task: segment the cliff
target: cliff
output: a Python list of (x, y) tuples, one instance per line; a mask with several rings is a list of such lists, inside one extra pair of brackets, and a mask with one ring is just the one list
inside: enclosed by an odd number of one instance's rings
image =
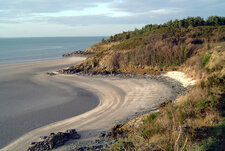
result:
[(147, 25), (139, 30), (132, 31), (126, 32), (112, 36), (105, 40), (103, 38), (102, 42), (96, 44), (84, 51), (87, 53), (94, 53), (96, 54), (88, 58), (80, 64), (70, 68), (72, 72), (74, 68), (75, 69), (79, 69), (79, 71), (84, 71), (84, 70), (101, 72), (105, 71), (114, 72), (137, 73), (144, 74), (157, 74), (161, 71), (165, 71), (174, 70), (180, 65), (184, 63), (187, 59), (196, 54), (198, 50), (206, 46), (210, 47), (213, 43), (225, 41), (225, 21), (224, 17), (219, 17), (221, 21), (217, 24), (212, 21), (211, 22), (202, 20), (198, 18), (188, 18), (180, 21), (176, 20), (164, 24), (158, 25)]

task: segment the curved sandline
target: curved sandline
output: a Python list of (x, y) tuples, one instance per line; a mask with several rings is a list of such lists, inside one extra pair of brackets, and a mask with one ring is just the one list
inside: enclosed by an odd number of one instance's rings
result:
[[(21, 142), (25, 142), (25, 144), (26, 144), (32, 140), (34, 141), (37, 140), (38, 137), (36, 136), (40, 136), (40, 132), (47, 131), (51, 131), (51, 129), (56, 128), (60, 131), (61, 127), (68, 127), (69, 125), (79, 123), (75, 121), (78, 119), (80, 120), (78, 121), (82, 121), (90, 118), (85, 116), (87, 115), (85, 114), (98, 115), (99, 115), (105, 112), (108, 112), (106, 111), (114, 106), (118, 106), (120, 102), (119, 99), (113, 99), (115, 101), (111, 101), (109, 104), (108, 102), (106, 103), (102, 101), (104, 97), (104, 96), (101, 96), (99, 105), (94, 109), (88, 112), (81, 115), (64, 120), (50, 124), (46, 126), (36, 129), (26, 134), (15, 141), (4, 148), (1, 150), (20, 150), (19, 146), (17, 145)], [(93, 121), (97, 119), (93, 119), (86, 122), (82, 122), (84, 123), (77, 128), (82, 127), (88, 123)], [(42, 77), (39, 77), (39, 81), (40, 79), (43, 83), (43, 80), (47, 80)], [(113, 98), (113, 96), (105, 96), (106, 97), (111, 97)], [(21, 149), (23, 148), (24, 149), (22, 146)], [(30, 143), (27, 145), (28, 146)], [(58, 127), (60, 128), (57, 128)]]
[[(51, 132), (65, 131), (70, 128), (75, 128), (79, 131), (95, 129), (97, 128), (102, 129), (110, 127), (116, 120), (120, 120), (126, 117), (130, 114), (145, 106), (145, 104), (151, 105), (157, 103), (156, 99), (159, 99), (162, 92), (163, 91), (167, 92), (164, 97), (170, 97), (170, 89), (162, 84), (158, 84), (154, 81), (138, 80), (117, 80), (113, 81), (101, 79), (93, 79), (84, 77), (70, 76), (63, 76), (59, 76), (51, 77), (43, 76), (38, 80), (49, 82), (53, 82), (57, 83), (57, 81), (73, 84), (79, 87), (84, 88), (96, 94), (99, 98), (100, 102), (98, 106), (92, 110), (77, 116), (57, 122), (50, 124), (40, 128), (34, 130), (26, 134), (4, 148), (3, 147), (2, 151), (11, 150), (15, 151), (18, 150), (25, 150), (32, 141), (37, 141), (40, 136), (47, 135)], [(157, 90), (152, 93), (148, 91), (156, 89)], [(132, 85), (132, 87), (127, 87), (128, 85)], [(148, 102), (148, 97), (151, 99)]]

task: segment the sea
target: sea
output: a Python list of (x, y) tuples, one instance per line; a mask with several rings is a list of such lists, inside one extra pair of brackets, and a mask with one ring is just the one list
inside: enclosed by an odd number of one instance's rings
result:
[(56, 59), (62, 57), (62, 54), (75, 51), (76, 50), (83, 50), (90, 47), (91, 46), (96, 43), (100, 42), (103, 38), (108, 38), (99, 36), (97, 37), (46, 37), (24, 38), (0, 38), (0, 63), (14, 63), (19, 62), (34, 61), (41, 60)]
[[(30, 79), (31, 74), (27, 74), (19, 73), (18, 76), (13, 76), (9, 75), (9, 78), (1, 78), (0, 81), (0, 150), (14, 140), (22, 136), (28, 132), (40, 127), (84, 113), (96, 107), (99, 102), (98, 97), (88, 91), (75, 86), (76, 85), (65, 84), (62, 82), (58, 82), (63, 85), (64, 85), (74, 93), (71, 93), (62, 87), (53, 86), (46, 84), (47, 85), (37, 84)], [(0, 38), (0, 67), (4, 66), (9, 63), (25, 62), (61, 58), (64, 53), (72, 52), (75, 50), (83, 50), (89, 47), (107, 37), (46, 37), (44, 38)], [(39, 72), (47, 69), (38, 69)], [(66, 98), (68, 94), (70, 97)]]

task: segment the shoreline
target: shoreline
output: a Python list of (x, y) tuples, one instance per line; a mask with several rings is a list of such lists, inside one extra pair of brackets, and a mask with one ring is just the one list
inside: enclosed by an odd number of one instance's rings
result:
[[(46, 70), (56, 70), (61, 68), (67, 66), (71, 65), (84, 59), (83, 57), (76, 57), (76, 58), (48, 60), (42, 61), (37, 61), (26, 63), (18, 63), (14, 64), (0, 65), (0, 69), (1, 73), (0, 77), (1, 101), (0, 112), (1, 110), (0, 121), (1, 139), (0, 146), (2, 147), (14, 140), (20, 137), (26, 133), (30, 131), (48, 124), (84, 113), (96, 107), (99, 102), (97, 96), (88, 91), (78, 87), (64, 83), (63, 82), (55, 84), (47, 82), (37, 81), (37, 77), (42, 77), (42, 75), (46, 75)], [(73, 110), (73, 106), (77, 106), (75, 111)]]
[[(152, 80), (158, 83), (162, 83), (168, 86), (172, 89), (172, 94), (170, 98), (160, 98), (164, 100), (160, 103), (158, 103), (154, 106), (151, 106), (151, 108), (143, 108), (140, 110), (131, 114), (130, 114), (121, 120), (115, 121), (111, 127), (107, 129), (102, 130), (95, 134), (92, 139), (88, 138), (82, 139), (75, 141), (70, 141), (63, 146), (55, 150), (60, 151), (75, 149), (81, 150), (86, 150), (105, 149), (109, 147), (113, 144), (116, 143), (116, 139), (112, 137), (113, 130), (115, 127), (126, 124), (126, 123), (144, 115), (153, 112), (158, 112), (158, 108), (162, 105), (168, 101), (171, 102), (169, 101), (175, 102), (178, 97), (187, 93), (192, 90), (187, 86), (194, 84), (194, 80), (192, 80), (189, 78), (184, 77), (183, 81), (179, 81), (178, 82), (177, 77), (172, 77), (167, 75), (166, 73), (158, 75), (146, 75), (132, 74), (128, 74), (124, 73), (126, 74), (118, 74), (114, 75), (108, 74), (104, 75), (100, 74), (95, 75), (83, 74), (75, 74), (76, 76), (81, 77), (87, 77), (95, 79), (111, 79), (115, 80), (116, 77), (116, 79), (129, 80), (129, 79), (136, 80)], [(174, 74), (174, 73), (178, 76), (182, 76), (184, 72), (172, 71), (171, 70), (170, 74)], [(93, 131), (88, 132), (93, 134)], [(191, 82), (188, 84), (186, 83)]]
[[(59, 148), (56, 150), (65, 150), (69, 148), (71, 149), (75, 147), (77, 142), (80, 142), (84, 140), (92, 140), (102, 131), (109, 129), (116, 123), (121, 122), (125, 122), (129, 120), (147, 112), (164, 101), (165, 101), (165, 98), (170, 99), (171, 95), (174, 99), (178, 96), (172, 96), (177, 92), (172, 92), (176, 86), (173, 85), (169, 86), (158, 79), (148, 78), (150, 79), (136, 78), (138, 79), (130, 78), (132, 79), (126, 78), (122, 79), (118, 77), (109, 77), (105, 78), (101, 77), (96, 78), (84, 77), (73, 75), (64, 75), (48, 76), (45, 74), (40, 75), (42, 76), (38, 75), (34, 79), (40, 82), (52, 82), (50, 83), (64, 82), (72, 84), (89, 91), (99, 97), (100, 101), (99, 105), (93, 109), (87, 112), (77, 116), (50, 124), (39, 128), (27, 133), (1, 150), (15, 150), (15, 146), (17, 146), (18, 150), (23, 149), (27, 149), (31, 141), (39, 140), (40, 135), (48, 135), (48, 133), (66, 130), (71, 128), (75, 128), (81, 136), (81, 140), (68, 142), (66, 145)], [(173, 83), (177, 84), (178, 82), (172, 80), (172, 84)], [(22, 143), (24, 144), (19, 147), (17, 145)], [(127, 85), (131, 85), (133, 87), (127, 87)], [(170, 77), (168, 81), (171, 81)], [(116, 116), (121, 116), (119, 118)], [(108, 120), (108, 124), (106, 123)]]
[[(15, 64), (24, 63), (28, 63), (39, 62), (46, 61), (55, 60), (59, 60), (63, 58), (60, 56), (56, 57), (54, 57), (50, 58), (52, 57), (41, 59), (32, 59), (28, 60), (30, 59), (18, 61), (13, 62), (15, 61), (8, 61), (10, 62), (5, 61), (7, 62), (1, 61), (0, 64), (1, 65)], [(78, 56), (81, 57), (85, 57), (83, 56)], [(6, 60), (8, 60), (7, 58)]]

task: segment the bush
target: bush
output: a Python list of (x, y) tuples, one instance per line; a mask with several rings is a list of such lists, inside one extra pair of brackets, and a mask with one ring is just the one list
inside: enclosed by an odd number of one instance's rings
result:
[(142, 138), (146, 139), (148, 138), (148, 133), (146, 129), (144, 128), (143, 128), (140, 135), (142, 136), (140, 137), (144, 137)]
[(134, 150), (134, 146), (132, 142), (129, 142), (120, 140), (118, 141), (113, 145), (112, 144), (111, 151), (119, 151), (130, 150)]
[(224, 87), (225, 76), (224, 76), (220, 78), (218, 78), (214, 73), (212, 76), (208, 77), (207, 82), (207, 86), (210, 87), (217, 86), (222, 90), (224, 90), (225, 85)]
[(204, 89), (206, 85), (204, 81), (201, 81), (200, 85), (202, 89)]
[(216, 140), (215, 139), (210, 137), (210, 138), (207, 139), (202, 141), (202, 142), (197, 145), (192, 149), (190, 150), (193, 151), (215, 151), (215, 149), (217, 146)]
[(210, 55), (209, 54), (205, 54), (204, 58), (202, 60), (202, 66), (205, 66), (209, 59), (210, 59)]
[(210, 100), (200, 100), (196, 105), (197, 112), (198, 111), (200, 111), (209, 107), (215, 107), (215, 106), (217, 102), (218, 101), (214, 98)]
[(143, 137), (145, 139), (147, 139), (154, 135), (159, 133), (161, 128), (162, 124), (156, 121), (157, 115), (159, 113), (153, 113), (151, 114), (144, 120), (143, 121), (144, 124), (140, 134), (142, 138)]
[(156, 113), (152, 113), (154, 114), (150, 114), (145, 121), (147, 120), (148, 122), (152, 122), (156, 117)]

